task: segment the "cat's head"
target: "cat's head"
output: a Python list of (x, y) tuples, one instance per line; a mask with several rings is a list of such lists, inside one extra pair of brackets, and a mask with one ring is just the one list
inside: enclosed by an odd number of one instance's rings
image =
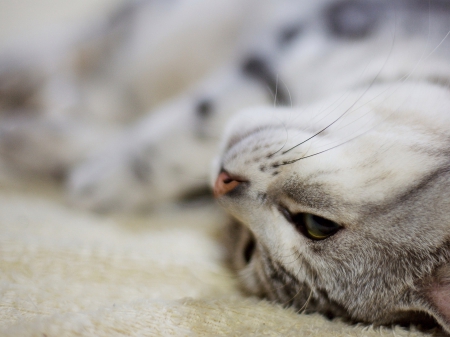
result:
[(398, 322), (419, 322), (434, 319), (450, 333), (450, 176), (449, 144), (450, 140), (450, 90), (429, 84), (406, 83), (386, 85), (336, 96), (307, 108), (284, 109), (257, 108), (243, 112), (229, 124), (213, 176), (215, 193), (219, 203), (244, 227), (237, 227), (235, 232), (233, 262), (247, 291), (308, 312), (318, 311), (330, 317), (340, 316), (354, 321), (387, 324)]

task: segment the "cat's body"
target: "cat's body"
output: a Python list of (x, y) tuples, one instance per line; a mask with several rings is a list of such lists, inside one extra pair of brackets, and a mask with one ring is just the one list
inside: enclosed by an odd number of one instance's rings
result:
[[(431, 81), (446, 83), (450, 75), (447, 58), (450, 53), (449, 44), (445, 37), (447, 32), (446, 13), (436, 6), (429, 9), (420, 2), (358, 1), (328, 2), (290, 1), (273, 3), (269, 0), (260, 7), (266, 7), (258, 22), (268, 29), (242, 35), (242, 47), (236, 50), (236, 56), (198, 84), (159, 107), (100, 154), (73, 170), (69, 182), (70, 193), (78, 205), (93, 209), (129, 209), (141, 208), (165, 200), (172, 200), (203, 186), (209, 174), (210, 159), (214, 156), (219, 138), (227, 121), (240, 109), (257, 105), (281, 105), (294, 106), (307, 104), (337, 92), (368, 86), (373, 82), (391, 82), (408, 79), (427, 79)], [(347, 12), (363, 16), (355, 28), (346, 21)], [(424, 13), (429, 13), (434, 19), (432, 23)], [(409, 26), (412, 21), (415, 26), (412, 32)]]
[[(122, 209), (130, 210), (177, 198), (183, 194), (206, 185), (212, 157), (217, 154), (217, 144), (227, 122), (231, 118), (212, 177), (217, 199), (240, 223), (235, 232), (234, 261), (247, 291), (296, 307), (301, 311), (319, 311), (331, 317), (340, 316), (356, 321), (384, 324), (434, 319), (450, 333), (449, 209), (450, 69), (450, 3), (445, 0), (289, 1), (267, 0), (263, 2), (234, 2), (236, 11), (244, 10), (248, 17), (238, 15), (231, 10), (218, 32), (236, 33), (231, 27), (239, 21), (242, 30), (225, 44), (231, 51), (222, 65), (203, 80), (151, 111), (150, 115), (129, 128), (101, 151), (88, 151), (107, 139), (96, 132), (98, 124), (76, 114), (79, 128), (71, 133), (58, 130), (63, 136), (58, 150), (48, 151), (49, 135), (31, 123), (29, 127), (47, 137), (34, 139), (20, 128), (0, 133), (0, 144), (11, 158), (32, 158), (30, 168), (37, 163), (40, 171), (50, 171), (59, 165), (72, 170), (69, 180), (69, 192), (77, 205), (98, 210)], [(187, 45), (166, 52), (178, 66)], [(171, 58), (156, 54), (152, 64), (170, 65)], [(211, 43), (211, 34), (202, 39), (197, 29), (192, 29), (202, 47)], [(113, 73), (127, 73), (128, 66), (122, 66), (113, 62)], [(97, 129), (109, 135), (122, 125), (114, 122), (114, 127)], [(123, 86), (123, 80), (116, 85), (111, 79), (113, 97)], [(153, 79), (152, 83), (164, 91), (166, 81)], [(42, 149), (52, 160), (38, 161)], [(18, 138), (19, 150), (6, 146)], [(201, 58), (191, 57), (196, 67), (201, 68)], [(257, 106), (234, 117), (240, 109)], [(208, 1), (192, 0), (199, 5), (207, 6)], [(95, 135), (82, 146), (87, 134)], [(81, 159), (89, 156), (90, 160), (78, 166)], [(75, 148), (66, 155), (63, 149)]]

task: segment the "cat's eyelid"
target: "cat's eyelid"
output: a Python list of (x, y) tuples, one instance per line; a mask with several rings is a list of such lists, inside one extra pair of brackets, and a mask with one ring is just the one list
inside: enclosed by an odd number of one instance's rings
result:
[(284, 216), (287, 221), (292, 222), (292, 214), (288, 208), (282, 204), (279, 204), (277, 208), (280, 213)]
[(293, 221), (294, 216), (301, 214), (309, 214), (314, 216), (323, 218), (328, 220), (334, 222), (342, 228), (342, 229), (346, 227), (345, 225), (341, 224), (342, 223), (333, 219), (328, 216), (326, 216), (322, 215), (316, 212), (306, 211), (291, 211), (291, 209), (283, 203), (279, 203), (277, 207), (278, 211), (284, 216), (287, 221), (292, 223)]

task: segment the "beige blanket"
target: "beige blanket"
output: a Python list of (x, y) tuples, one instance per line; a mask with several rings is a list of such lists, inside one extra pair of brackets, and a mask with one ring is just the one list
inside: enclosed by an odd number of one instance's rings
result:
[(364, 326), (353, 326), (337, 321), (329, 321), (317, 315), (302, 315), (268, 302), (246, 297), (239, 292), (234, 278), (223, 262), (223, 251), (218, 239), (223, 225), (223, 215), (212, 205), (164, 208), (149, 216), (116, 218), (86, 213), (72, 208), (66, 203), (60, 189), (46, 183), (27, 182), (23, 180), (19, 183), (4, 182), (0, 194), (0, 336), (167, 336), (378, 336), (420, 336), (420, 333), (406, 331), (398, 327), (377, 329)]

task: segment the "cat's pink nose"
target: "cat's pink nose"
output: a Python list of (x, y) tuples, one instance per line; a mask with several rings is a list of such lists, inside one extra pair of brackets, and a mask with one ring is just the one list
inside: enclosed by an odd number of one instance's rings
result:
[(236, 179), (232, 177), (226, 172), (222, 171), (218, 176), (215, 183), (214, 190), (214, 195), (216, 198), (226, 194), (236, 188), (242, 181)]

